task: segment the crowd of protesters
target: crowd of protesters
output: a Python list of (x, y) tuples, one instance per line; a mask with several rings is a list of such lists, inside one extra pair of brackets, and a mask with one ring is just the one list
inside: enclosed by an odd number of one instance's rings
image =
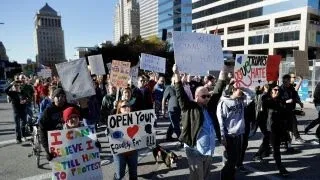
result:
[[(282, 77), (282, 85), (272, 81), (261, 87), (256, 87), (255, 91), (245, 88), (236, 87), (229, 65), (225, 65), (217, 78), (211, 75), (203, 77), (180, 73), (178, 67), (173, 65), (173, 74), (170, 85), (166, 85), (165, 80), (171, 78), (153, 73), (143, 73), (139, 76), (137, 85), (128, 84), (127, 88), (119, 89), (111, 84), (109, 76), (92, 76), (94, 87), (96, 92), (94, 96), (79, 99), (73, 102), (67, 102), (65, 92), (58, 77), (47, 78), (29, 77), (23, 74), (17, 75), (9, 86), (5, 90), (13, 107), (17, 143), (24, 142), (28, 134), (28, 128), (34, 124), (38, 124), (40, 128), (41, 141), (50, 162), (54, 156), (49, 152), (47, 132), (53, 130), (91, 125), (98, 127), (105, 124), (109, 115), (126, 113), (143, 110), (154, 109), (158, 118), (167, 118), (171, 121), (166, 134), (166, 141), (174, 141), (173, 133), (177, 138), (179, 147), (184, 147), (189, 164), (190, 174), (190, 179), (206, 179), (209, 174), (215, 149), (218, 141), (225, 147), (224, 158), (224, 166), (221, 171), (221, 179), (235, 179), (235, 170), (248, 171), (243, 165), (244, 156), (248, 145), (249, 134), (256, 131), (258, 127), (263, 135), (261, 146), (254, 156), (254, 160), (262, 162), (272, 153), (280, 174), (285, 177), (289, 173), (281, 162), (280, 148), (282, 143), (289, 153), (295, 151), (291, 145), (293, 136), (297, 143), (304, 143), (297, 128), (296, 103), (303, 109), (303, 104), (300, 100), (297, 91), (301, 84), (301, 76), (299, 83), (294, 84), (296, 78), (294, 74), (287, 74)], [(138, 151), (136, 150), (113, 156), (116, 171), (114, 179), (123, 179), (126, 167), (128, 163), (130, 179), (137, 179)], [(314, 95), (314, 103), (319, 114), (318, 118), (310, 123), (305, 129), (305, 133), (320, 123), (320, 82), (316, 87)], [(320, 140), (320, 127), (316, 131), (316, 136)], [(153, 125), (157, 128), (157, 122)]]

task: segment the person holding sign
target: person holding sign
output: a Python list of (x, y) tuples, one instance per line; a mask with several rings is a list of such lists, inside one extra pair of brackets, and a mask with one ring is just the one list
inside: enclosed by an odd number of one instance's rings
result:
[[(129, 171), (129, 179), (132, 180), (138, 180), (137, 175), (138, 157), (138, 153), (136, 150), (132, 150), (134, 151), (131, 151), (119, 154), (113, 155), (114, 162), (116, 170), (115, 174), (114, 179), (119, 180), (123, 179), (125, 175), (126, 167), (126, 165), (128, 165)], [(120, 100), (117, 105), (117, 114), (126, 114), (131, 112), (131, 108), (129, 102), (125, 100)]]
[[(212, 155), (214, 154), (215, 145), (215, 141), (216, 135), (218, 139), (220, 139), (219, 134), (220, 135), (219, 123), (212, 113), (208, 109), (207, 105), (211, 98), (216, 96), (210, 96), (207, 88), (201, 86), (196, 89), (194, 101), (191, 101), (186, 94), (183, 87), (177, 66), (175, 64), (172, 69), (175, 77), (175, 88), (178, 101), (182, 112), (182, 116), (181, 120), (183, 128), (182, 132), (179, 139), (185, 144), (185, 148), (190, 170), (190, 175), (189, 179), (194, 180), (203, 180), (207, 178), (209, 174), (212, 159)], [(215, 90), (219, 95), (218, 89), (223, 89), (223, 80), (217, 83)], [(218, 102), (219, 98), (214, 101)], [(223, 71), (220, 73), (223, 74)]]

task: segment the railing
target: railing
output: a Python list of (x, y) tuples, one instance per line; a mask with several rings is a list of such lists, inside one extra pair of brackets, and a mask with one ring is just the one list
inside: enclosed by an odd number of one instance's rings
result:
[(280, 23), (275, 24), (275, 27), (278, 27), (292, 25), (299, 24), (302, 22), (299, 20), (295, 20), (297, 21), (292, 21)]

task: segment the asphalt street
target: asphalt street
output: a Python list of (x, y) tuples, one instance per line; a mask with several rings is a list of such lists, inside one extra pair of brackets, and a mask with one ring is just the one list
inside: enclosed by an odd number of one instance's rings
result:
[[(12, 112), (11, 104), (4, 103), (0, 103), (0, 179), (6, 180), (23, 179), (51, 179), (51, 168), (46, 159), (43, 152), (41, 158), (41, 167), (37, 169), (35, 157), (27, 157), (31, 152), (31, 147), (28, 141), (21, 144), (15, 144), (15, 133)], [(315, 130), (314, 128), (308, 135), (303, 135), (303, 130), (306, 124), (311, 120), (316, 119), (317, 113), (312, 104), (305, 104), (305, 109), (306, 115), (302, 117), (298, 117), (299, 123), (299, 130), (302, 136), (307, 142), (304, 144), (293, 144), (298, 151), (296, 154), (288, 154), (282, 152), (283, 165), (291, 172), (287, 179), (319, 179), (320, 175), (319, 167), (320, 163), (320, 146), (313, 143)], [(148, 149), (140, 151), (139, 156), (138, 174), (140, 179), (167, 179), (171, 180), (182, 179), (188, 179), (189, 170), (188, 169), (188, 162), (185, 155), (184, 149), (178, 148), (177, 142), (165, 142), (165, 134), (169, 123), (165, 119), (159, 121), (157, 129), (157, 141), (164, 147), (173, 151), (182, 157), (169, 169), (162, 163), (156, 164), (152, 155)], [(261, 142), (261, 134), (259, 131), (255, 136), (250, 139), (248, 148), (246, 154), (245, 165), (251, 172), (245, 174), (237, 171), (236, 179), (281, 179), (276, 168), (275, 163), (272, 157), (267, 158), (268, 162), (263, 164), (259, 162), (252, 161), (252, 157), (257, 150)], [(100, 128), (99, 139), (102, 144), (101, 162), (104, 179), (108, 180), (113, 178), (114, 168), (112, 161), (112, 157), (106, 143), (107, 139), (103, 133), (103, 128)], [(219, 179), (221, 167), (223, 167), (221, 155), (223, 150), (221, 146), (216, 147), (209, 179)]]

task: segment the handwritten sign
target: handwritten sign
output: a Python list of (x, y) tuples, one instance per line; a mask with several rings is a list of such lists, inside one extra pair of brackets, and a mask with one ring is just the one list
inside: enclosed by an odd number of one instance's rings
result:
[(295, 63), (296, 75), (301, 76), (304, 78), (308, 78), (309, 76), (309, 71), (308, 56), (307, 52), (303, 51), (294, 50), (293, 53)]
[(138, 77), (140, 62), (137, 62), (139, 63), (135, 66), (131, 67), (130, 72), (131, 83), (135, 86), (137, 87), (138, 85)]
[(118, 61), (119, 60), (114, 60), (112, 61), (111, 74), (110, 79), (112, 84), (117, 87), (120, 88), (125, 88), (128, 86), (128, 82), (130, 77), (130, 62)]
[(281, 59), (281, 56), (279, 55), (269, 55), (268, 58), (266, 66), (266, 73), (267, 79), (265, 80), (270, 81), (277, 81), (279, 77), (279, 67)]
[(156, 56), (148, 54), (141, 53), (140, 65), (140, 69), (162, 73), (165, 73), (166, 65), (166, 59), (161, 57)]
[(91, 70), (91, 74), (102, 75), (106, 74), (103, 60), (101, 53), (100, 55), (88, 56), (89, 66), (90, 64)]
[(174, 57), (177, 65), (180, 71), (194, 75), (207, 75), (208, 70), (221, 70), (223, 67), (224, 61), (221, 43), (221, 38), (217, 35), (196, 33), (182, 32), (178, 32), (174, 31), (173, 34), (173, 39)]
[(50, 151), (54, 157), (52, 161), (52, 179), (60, 180), (64, 179), (73, 180), (102, 179), (102, 172), (100, 164), (100, 156), (98, 148), (95, 145), (96, 139), (95, 129), (92, 125), (88, 127), (85, 127), (70, 129), (50, 131), (48, 133), (48, 140)]
[(68, 101), (69, 102), (84, 97), (95, 95), (95, 90), (92, 81), (85, 59), (83, 58), (80, 59), (68, 62), (56, 64), (56, 68), (62, 84), (63, 88), (66, 93), (66, 97)]
[(154, 122), (156, 117), (154, 109), (150, 110), (147, 110), (132, 112), (128, 114), (121, 114), (110, 116), (108, 116), (107, 126), (110, 131), (109, 136), (109, 143), (111, 150), (112, 154), (117, 154), (126, 152), (138, 149), (155, 146), (156, 140), (155, 131), (153, 127)]
[(266, 83), (266, 65), (268, 56), (266, 55), (250, 55), (238, 54), (236, 56), (235, 63), (234, 76), (235, 80), (235, 84), (238, 88), (239, 87), (253, 88), (257, 86), (262, 86)]

